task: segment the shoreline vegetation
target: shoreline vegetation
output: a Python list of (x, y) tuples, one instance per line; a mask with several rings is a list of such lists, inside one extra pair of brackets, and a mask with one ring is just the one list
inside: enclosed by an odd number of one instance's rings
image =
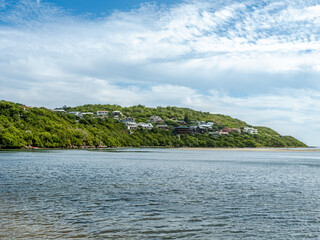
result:
[(217, 151), (243, 151), (262, 152), (320, 152), (320, 149), (314, 148), (184, 148), (182, 147), (177, 149), (186, 150), (190, 150)]
[(297, 148), (294, 147), (290, 148), (283, 148), (279, 147), (279, 148), (274, 147), (266, 148), (268, 147), (254, 148), (226, 148), (204, 147), (173, 147), (157, 146), (129, 147), (131, 146), (125, 147), (106, 147), (108, 146), (96, 147), (92, 146), (92, 147), (87, 146), (85, 147), (63, 148), (48, 148), (30, 147), (32, 148), (26, 147), (17, 149), (7, 148), (0, 148), (0, 150), (111, 150), (136, 149), (167, 149), (178, 150), (201, 151), (227, 151), (244, 152), (248, 151), (249, 152), (320, 152), (320, 148), (311, 147)]
[(87, 105), (75, 107), (64, 107), (56, 109), (30, 107), (17, 103), (5, 101), (0, 101), (0, 149), (74, 149), (130, 147), (134, 148), (145, 147), (153, 147), (187, 149), (219, 150), (246, 151), (251, 148), (257, 151), (264, 148), (303, 148), (308, 146), (291, 136), (283, 136), (270, 128), (250, 125), (240, 120), (224, 115), (198, 111), (186, 108), (172, 107), (163, 107), (149, 108), (142, 105), (127, 107), (122, 107), (118, 105)]

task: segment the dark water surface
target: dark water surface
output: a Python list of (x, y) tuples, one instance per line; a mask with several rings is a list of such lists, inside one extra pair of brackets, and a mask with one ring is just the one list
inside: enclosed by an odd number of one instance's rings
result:
[(54, 150), (24, 151), (0, 151), (0, 239), (161, 239), (320, 239), (320, 152), (245, 152), (154, 149), (125, 149), (120, 151)]

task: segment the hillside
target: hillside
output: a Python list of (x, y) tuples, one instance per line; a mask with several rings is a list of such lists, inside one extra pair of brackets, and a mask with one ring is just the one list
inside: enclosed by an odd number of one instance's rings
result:
[[(227, 116), (192, 110), (187, 108), (167, 107), (148, 108), (141, 105), (129, 107), (123, 107), (116, 105), (86, 105), (73, 108), (64, 107), (65, 112), (41, 108), (26, 107), (20, 104), (0, 100), (0, 148), (21, 148), (25, 147), (58, 148), (97, 147), (105, 146), (110, 147), (133, 146), (133, 147), (150, 146), (179, 147), (185, 146), (190, 147), (305, 147), (305, 144), (290, 136), (282, 136), (271, 129), (263, 127), (255, 127), (259, 134), (251, 134), (242, 131), (248, 124), (240, 120)], [(150, 129), (145, 129), (143, 122), (147, 123), (151, 116), (157, 116), (164, 120), (160, 123), (153, 123), (148, 125)], [(184, 134), (178, 134), (176, 127), (183, 125), (183, 129), (189, 129), (191, 125), (200, 125), (191, 132)], [(137, 126), (129, 130), (124, 121), (135, 121)], [(102, 117), (95, 116), (97, 111), (108, 111), (109, 115)], [(121, 111), (121, 116), (111, 116), (112, 111)], [(70, 114), (70, 112), (95, 113), (91, 114)], [(200, 127), (204, 124), (212, 124), (207, 128)], [(165, 126), (165, 130), (159, 128)], [(128, 119), (132, 119), (123, 121), (122, 119)]]

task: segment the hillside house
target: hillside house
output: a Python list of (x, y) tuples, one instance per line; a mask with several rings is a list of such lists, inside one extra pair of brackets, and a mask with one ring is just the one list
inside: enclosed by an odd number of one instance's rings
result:
[(190, 132), (190, 128), (189, 127), (179, 126), (180, 127), (176, 127), (174, 130), (176, 134), (189, 134)]
[(119, 121), (125, 124), (136, 124), (136, 122), (130, 119), (122, 119)]
[(223, 135), (229, 135), (229, 133), (228, 132), (216, 131), (214, 132), (209, 132), (209, 134), (214, 136), (217, 137)]
[(233, 128), (230, 130), (236, 132), (241, 133), (241, 129), (237, 128)]
[(151, 116), (149, 121), (155, 123), (164, 123), (164, 120), (159, 116)]
[(190, 126), (190, 132), (195, 133), (199, 133), (204, 134), (206, 131), (207, 130), (203, 127), (199, 126)]
[(222, 129), (222, 132), (228, 132), (226, 133), (235, 132), (241, 133), (241, 129), (235, 128), (225, 127), (227, 128)]
[(122, 122), (127, 126), (128, 130), (136, 130), (139, 126), (145, 129), (149, 130), (153, 129), (153, 125), (150, 123), (146, 123), (140, 122), (142, 123), (136, 123), (135, 121), (125, 120), (119, 120)]
[(129, 130), (133, 130), (137, 129), (137, 123), (134, 121), (127, 119), (123, 119), (119, 121), (123, 123), (126, 125), (128, 129)]
[(220, 132), (219, 130), (219, 135), (229, 135), (229, 132), (225, 132), (221, 130)]
[(142, 123), (137, 123), (137, 126), (141, 126), (142, 128), (150, 130), (153, 129), (153, 125), (150, 123), (146, 123), (140, 122)]
[(136, 119), (132, 117), (128, 117), (126, 118), (124, 119), (126, 120), (133, 121), (137, 120)]
[(246, 132), (250, 134), (258, 134), (258, 130), (254, 128), (250, 127), (244, 127), (243, 130), (243, 132)]
[(169, 130), (170, 129), (168, 125), (157, 125), (156, 127), (162, 130)]
[(91, 112), (83, 112), (82, 114), (81, 112), (82, 116), (87, 115), (95, 115)]
[(97, 111), (96, 115), (99, 116), (103, 116), (101, 117), (108, 116), (108, 113), (110, 112), (106, 111)]
[(80, 112), (68, 112), (68, 113), (78, 117), (82, 117), (82, 113)]
[(112, 116), (119, 116), (119, 117), (123, 114), (119, 111), (113, 111), (112, 114)]
[(27, 110), (32, 108), (32, 107), (24, 105), (20, 105), (20, 107), (25, 111), (29, 111)]
[(199, 127), (208, 129), (212, 129), (212, 125), (206, 123), (204, 124), (198, 125)]
[(204, 121), (195, 121), (194, 123), (199, 126), (200, 125), (207, 123)]
[[(63, 109), (56, 109), (58, 108), (52, 110), (55, 112), (65, 113), (67, 112)], [(26, 110), (25, 107), (24, 110)]]

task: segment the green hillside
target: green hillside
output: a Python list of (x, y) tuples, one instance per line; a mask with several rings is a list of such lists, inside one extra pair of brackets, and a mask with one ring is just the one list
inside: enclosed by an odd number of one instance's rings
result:
[(222, 123), (226, 126), (231, 127), (236, 127), (240, 128), (246, 126), (247, 124), (240, 120), (223, 115), (219, 114), (211, 114), (207, 112), (196, 111), (188, 108), (170, 107), (162, 107), (150, 108), (140, 105), (129, 107), (122, 107), (118, 105), (102, 105), (98, 104), (96, 105), (85, 105), (72, 108), (65, 108), (66, 110), (71, 111), (92, 112), (96, 112), (102, 110), (111, 112), (116, 110), (121, 111), (124, 115), (136, 118), (138, 122), (139, 121), (147, 121), (151, 115), (155, 115), (159, 116), (166, 120), (172, 118), (178, 120), (184, 120), (185, 116), (194, 121), (210, 121), (215, 120)]
[(141, 105), (129, 107), (123, 107), (116, 105), (86, 105), (73, 108), (67, 107), (63, 108), (68, 112), (74, 111), (85, 112), (95, 112), (103, 110), (111, 112), (116, 110), (122, 112), (122, 118), (127, 117), (135, 118), (136, 122), (147, 122), (151, 116), (156, 115), (161, 117), (170, 130), (160, 130), (154, 125), (153, 129), (149, 130), (139, 127), (135, 130), (129, 131), (125, 124), (110, 116), (104, 118), (100, 118), (96, 116), (86, 115), (82, 117), (78, 117), (68, 113), (63, 113), (57, 112), (44, 108), (25, 107), (20, 104), (4, 101), (0, 101), (0, 147), (5, 148), (21, 148), (25, 147), (58, 148), (97, 147), (105, 146), (110, 147), (133, 146), (133, 147), (152, 146), (177, 147), (289, 147), (305, 147), (305, 144), (290, 136), (282, 136), (276, 132), (268, 128), (262, 127), (255, 127), (259, 132), (255, 134), (232, 132), (228, 135), (214, 136), (207, 131), (203, 133), (194, 133), (178, 135), (175, 133), (174, 128), (180, 125), (181, 121), (185, 121), (187, 126), (193, 125), (195, 121), (214, 122), (211, 131), (221, 131), (224, 127), (237, 128), (242, 128), (249, 125), (242, 121), (228, 116), (192, 110), (187, 108), (167, 107), (148, 108)]

